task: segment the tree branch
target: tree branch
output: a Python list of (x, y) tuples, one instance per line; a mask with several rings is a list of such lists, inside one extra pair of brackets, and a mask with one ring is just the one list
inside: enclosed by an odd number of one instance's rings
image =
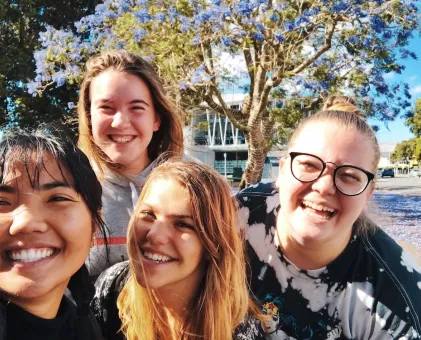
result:
[(337, 21), (335, 20), (332, 24), (329, 30), (328, 29), (327, 36), (325, 42), (323, 46), (319, 51), (315, 53), (315, 55), (308, 59), (291, 71), (287, 72), (288, 76), (293, 76), (299, 73), (309, 66), (323, 54), (331, 48), (332, 40), (333, 35), (336, 27)]
[(240, 123), (234, 116), (233, 112), (235, 111), (229, 108), (228, 108), (224, 100), (223, 99), (221, 94), (217, 89), (213, 88), (213, 92), (217, 98), (220, 104), (217, 104), (213, 99), (211, 94), (207, 93), (204, 95), (204, 99), (211, 109), (219, 113), (226, 115), (233, 125), (235, 127), (244, 132), (248, 132), (249, 130), (248, 126)]

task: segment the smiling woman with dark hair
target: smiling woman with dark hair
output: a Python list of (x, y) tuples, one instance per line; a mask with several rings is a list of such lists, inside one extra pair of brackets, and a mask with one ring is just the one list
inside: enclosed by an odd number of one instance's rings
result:
[[(69, 140), (41, 132), (20, 132), (9, 135), (0, 140), (0, 339), (102, 339), (96, 323), (89, 310), (89, 303), (92, 297), (93, 289), (88, 282), (88, 273), (84, 263), (87, 257), (94, 235), (99, 232), (105, 237), (104, 226), (100, 216), (101, 202), (101, 186), (85, 155)], [(65, 296), (66, 288), (70, 290), (72, 298)]]

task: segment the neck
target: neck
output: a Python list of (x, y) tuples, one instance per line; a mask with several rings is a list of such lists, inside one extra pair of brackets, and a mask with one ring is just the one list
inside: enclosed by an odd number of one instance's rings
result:
[(144, 157), (134, 164), (128, 167), (124, 167), (123, 172), (123, 174), (128, 175), (137, 175), (151, 164), (151, 161), (149, 157), (147, 155), (145, 159)]
[(62, 290), (61, 287), (56, 288), (55, 291), (37, 298), (35, 299), (28, 299), (16, 297), (11, 298), (10, 302), (20, 307), (28, 312), (33, 315), (45, 319), (52, 319), (56, 317), (58, 312), (61, 301), (62, 301), (67, 284)]
[(189, 290), (185, 289), (185, 291), (181, 292), (176, 292), (172, 290), (168, 289), (160, 289), (156, 291), (162, 306), (166, 312), (166, 314), (179, 319), (184, 319), (186, 311), (186, 309), (189, 305), (193, 298), (196, 291), (195, 289)]
[(311, 270), (323, 268), (336, 259), (343, 251), (349, 242), (351, 235), (351, 231), (342, 237), (328, 240), (297, 240), (294, 236), (289, 233), (289, 227), (278, 217), (277, 224), (277, 234), (279, 243), (285, 256), (300, 269), (305, 270)]

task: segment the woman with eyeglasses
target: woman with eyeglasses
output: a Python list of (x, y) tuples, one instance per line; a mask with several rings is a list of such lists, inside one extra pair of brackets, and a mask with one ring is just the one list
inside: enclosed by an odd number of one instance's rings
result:
[(280, 164), (280, 172), (276, 183), (260, 183), (236, 194), (240, 205), (240, 214), (244, 222), (251, 273), (251, 289), (261, 302), (264, 316), (263, 323), (268, 339), (421, 339), (421, 271), (413, 259), (390, 237), (367, 218), (364, 212), (375, 187), (375, 173), (380, 157), (380, 148), (374, 133), (351, 98), (336, 96), (328, 99), (322, 111), (306, 119), (293, 134), (288, 147), (287, 156)]

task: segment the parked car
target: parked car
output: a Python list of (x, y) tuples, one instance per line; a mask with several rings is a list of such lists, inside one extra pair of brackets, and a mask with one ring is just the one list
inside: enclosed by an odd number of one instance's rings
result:
[(381, 174), (381, 176), (382, 178), (388, 176), (393, 178), (395, 176), (394, 171), (394, 170), (390, 168), (391, 169), (384, 169)]
[(381, 176), (383, 169), (384, 168), (381, 168), (377, 169), (376, 176), (377, 174), (377, 177)]
[(409, 174), (411, 178), (412, 177), (421, 177), (421, 169), (412, 169)]

